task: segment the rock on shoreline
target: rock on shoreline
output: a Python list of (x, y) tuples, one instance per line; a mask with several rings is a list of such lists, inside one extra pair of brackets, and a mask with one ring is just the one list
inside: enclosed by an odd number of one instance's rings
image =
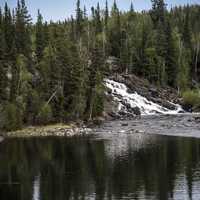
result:
[(83, 125), (84, 126), (79, 127), (75, 125), (56, 124), (56, 125), (43, 126), (39, 127), (28, 127), (24, 129), (16, 131), (4, 133), (3, 136), (4, 137), (45, 137), (50, 136), (67, 137), (78, 136), (87, 135), (91, 133), (92, 131), (92, 129), (88, 128), (87, 127)]
[(4, 139), (4, 137), (0, 136), (0, 144)]

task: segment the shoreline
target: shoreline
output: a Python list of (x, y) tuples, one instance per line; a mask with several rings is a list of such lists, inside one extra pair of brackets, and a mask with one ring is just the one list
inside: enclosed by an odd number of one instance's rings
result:
[(60, 137), (66, 137), (81, 136), (90, 134), (92, 131), (92, 129), (88, 128), (84, 125), (80, 126), (78, 126), (74, 124), (63, 124), (59, 123), (61, 124), (48, 125), (44, 126), (32, 126), (26, 127), (20, 130), (7, 132), (2, 132), (0, 135), (0, 143), (1, 141), (1, 137), (3, 141), (4, 138), (11, 138), (18, 137), (22, 138), (35, 137), (49, 137), (53, 136)]
[[(92, 133), (93, 132), (93, 128), (101, 124), (94, 123), (94, 120), (93, 123), (88, 125), (82, 124), (78, 125), (75, 123), (68, 124), (60, 123), (50, 125), (38, 126), (34, 126), (24, 127), (23, 129), (15, 131), (7, 132), (0, 132), (0, 142), (7, 138), (21, 138), (42, 137), (67, 137), (82, 136), (86, 136)], [(187, 117), (186, 119), (187, 123), (189, 122), (193, 122), (200, 123), (200, 113), (182, 113), (178, 114), (157, 115), (142, 115), (138, 122), (138, 118), (134, 118), (130, 119), (131, 118), (124, 119), (126, 118), (121, 118), (121, 121), (134, 121), (138, 123), (139, 122), (143, 121), (143, 120), (151, 122), (151, 120), (155, 118), (159, 118), (161, 119), (166, 117), (170, 119), (172, 117)], [(116, 121), (120, 119), (118, 119), (114, 119), (110, 120), (106, 120), (103, 122)], [(135, 125), (139, 126), (139, 123)]]

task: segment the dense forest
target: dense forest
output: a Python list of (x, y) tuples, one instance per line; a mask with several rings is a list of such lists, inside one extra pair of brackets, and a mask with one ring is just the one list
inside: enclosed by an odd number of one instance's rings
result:
[(44, 124), (81, 119), (91, 119), (102, 114), (104, 107), (104, 96), (105, 90), (103, 82), (104, 77), (111, 73), (108, 66), (109, 60), (115, 60), (119, 68), (117, 73), (126, 73), (133, 74), (147, 79), (152, 83), (160, 87), (170, 86), (176, 89), (182, 95), (186, 90), (196, 100), (198, 96), (197, 92), (200, 78), (200, 5), (188, 5), (181, 7), (174, 7), (169, 10), (163, 0), (152, 0), (152, 10), (140, 12), (134, 11), (134, 5), (130, 4), (130, 10), (122, 13), (114, 0), (111, 10), (109, 10), (107, 1), (104, 9), (98, 4), (88, 12), (85, 7), (81, 8), (80, 0), (77, 1), (76, 10), (76, 15), (62, 22), (45, 22), (39, 10), (38, 11), (37, 23), (33, 23), (24, 0), (19, 0), (15, 9), (11, 10), (5, 2), (5, 7), (0, 9), (0, 127), (7, 130), (15, 130), (25, 125)]

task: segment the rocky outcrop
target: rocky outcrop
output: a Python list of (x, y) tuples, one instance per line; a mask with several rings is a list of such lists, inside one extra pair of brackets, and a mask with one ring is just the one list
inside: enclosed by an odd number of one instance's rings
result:
[[(137, 107), (131, 107), (131, 105), (125, 101), (120, 101), (120, 102), (115, 100), (112, 95), (108, 93), (106, 96), (105, 102), (104, 105), (104, 115), (105, 119), (109, 120), (116, 119), (131, 118), (142, 115), (141, 114), (141, 112), (139, 108)], [(120, 100), (120, 97), (119, 98)], [(119, 108), (120, 107), (122, 108)]]
[(158, 87), (152, 84), (150, 84), (148, 80), (141, 78), (138, 77), (132, 74), (133, 75), (119, 75), (117, 74), (109, 78), (118, 82), (123, 83), (129, 88), (129, 92), (132, 93), (132, 92), (136, 92), (149, 100), (171, 110), (175, 109), (176, 107), (175, 103), (176, 104), (180, 104), (182, 103), (181, 99), (178, 94), (176, 90), (172, 88), (168, 87), (162, 88), (163, 87), (158, 88)]

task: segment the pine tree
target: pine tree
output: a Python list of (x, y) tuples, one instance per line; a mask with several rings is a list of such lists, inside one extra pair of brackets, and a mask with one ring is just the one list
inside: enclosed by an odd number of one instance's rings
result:
[(156, 34), (157, 39), (156, 42), (156, 46), (157, 54), (159, 58), (158, 59), (158, 83), (162, 85), (163, 86), (165, 86), (167, 82), (166, 65), (166, 64), (167, 46), (166, 48), (167, 44), (165, 32), (165, 28), (161, 22), (160, 21), (157, 27)]
[(108, 26), (109, 18), (109, 14), (108, 1), (106, 0), (106, 3), (104, 15), (103, 31), (103, 53), (105, 58), (109, 56), (108, 55), (110, 54), (110, 47), (108, 39), (109, 39), (109, 30)]
[(189, 86), (190, 73), (189, 64), (187, 58), (187, 51), (185, 49), (183, 44), (181, 40), (179, 38), (179, 49), (178, 54), (179, 52), (178, 59), (178, 66), (177, 81), (178, 91), (183, 92), (187, 90), (188, 90)]
[(108, 24), (109, 14), (108, 1), (106, 0), (105, 12), (104, 17), (104, 22), (105, 30), (108, 30)]
[(14, 36), (13, 38), (14, 33), (14, 29), (13, 22), (10, 10), (8, 7), (7, 3), (5, 3), (4, 11), (3, 24), (3, 29), (5, 40), (5, 48), (6, 58), (9, 62), (10, 58), (10, 55), (13, 47), (14, 41)]
[(124, 70), (127, 74), (129, 71), (129, 51), (128, 38), (127, 33), (126, 31), (122, 31), (121, 36), (121, 44), (120, 51), (121, 71), (124, 72)]
[(166, 23), (166, 6), (164, 2), (164, 0), (152, 0), (152, 9), (150, 13), (152, 21), (153, 21), (154, 27), (156, 31), (156, 47), (158, 58), (158, 83), (162, 85), (165, 85), (167, 82), (167, 75), (166, 70), (167, 72), (166, 60), (170, 58), (167, 57), (167, 48), (168, 50), (167, 44), (167, 40), (165, 31)]
[(152, 4), (152, 9), (150, 13), (151, 17), (155, 27), (157, 27), (159, 23), (163, 24), (164, 26), (165, 20), (166, 4), (165, 5), (164, 0), (151, 0)]
[(173, 36), (171, 25), (169, 21), (167, 22), (166, 31), (166, 46), (167, 44), (166, 52), (165, 61), (168, 85), (175, 87), (176, 86), (176, 82), (177, 72), (178, 71), (177, 67), (178, 65), (177, 60), (178, 60), (176, 52), (177, 52), (176, 45), (175, 47), (175, 42)]
[(38, 11), (38, 15), (36, 25), (36, 38), (35, 45), (36, 43), (36, 48), (35, 52), (37, 57), (37, 61), (40, 62), (43, 56), (43, 52), (45, 47), (44, 29), (43, 20), (43, 18), (39, 10)]
[(116, 3), (116, 1), (115, 0), (111, 11), (111, 15), (112, 21), (110, 27), (111, 25), (109, 32), (109, 42), (111, 46), (111, 55), (116, 57), (119, 58), (120, 58), (121, 38), (121, 26), (120, 13)]
[(81, 118), (83, 113), (84, 107), (84, 93), (85, 89), (84, 82), (84, 75), (85, 77), (83, 65), (84, 67), (84, 62), (82, 62), (81, 58), (76, 46), (68, 41), (68, 50), (65, 50), (66, 46), (63, 46), (62, 51), (65, 51), (65, 54), (61, 54), (62, 56), (62, 62), (66, 64), (64, 64), (63, 73), (63, 82), (64, 108), (66, 112), (65, 116), (66, 118), (67, 119), (77, 119)]
[(79, 39), (80, 39), (81, 35), (82, 35), (83, 27), (83, 12), (80, 7), (80, 0), (77, 0), (76, 16), (76, 38)]
[(128, 23), (131, 21), (133, 21), (136, 15), (134, 9), (133, 2), (131, 2), (130, 10), (129, 11), (128, 16), (129, 14), (128, 19)]
[(146, 67), (146, 51), (148, 39), (148, 32), (147, 32), (148, 30), (144, 23), (143, 22), (142, 31), (142, 35), (141, 35), (142, 37), (140, 46), (139, 59), (138, 68), (137, 72), (139, 75), (146, 76), (144, 75), (148, 74)]
[(87, 100), (86, 98), (85, 118), (90, 120), (94, 117), (99, 114), (103, 111), (103, 99), (102, 101), (103, 95), (103, 91), (101, 86), (103, 78), (102, 71), (103, 73), (103, 67), (102, 52), (100, 49), (98, 42), (97, 43), (96, 41), (95, 46), (92, 50), (91, 55), (91, 63), (89, 67), (89, 75), (88, 86), (86, 96)]
[(16, 43), (17, 53), (22, 54), (23, 54), (27, 57), (30, 57), (31, 51), (31, 42), (29, 30), (29, 24), (31, 19), (29, 13), (28, 15), (28, 10), (27, 8), (24, 0), (18, 1), (20, 0), (18, 0), (15, 19), (16, 20), (15, 27), (15, 37)]
[(7, 100), (7, 93), (6, 91), (8, 83), (7, 76), (7, 69), (5, 59), (5, 43), (4, 36), (2, 28), (2, 26), (0, 23), (0, 104), (6, 101), (4, 100)]
[(49, 27), (47, 22), (45, 22), (43, 26), (43, 32), (44, 36), (43, 34), (44, 38), (44, 42), (43, 40), (44, 43), (45, 48), (49, 43), (50, 38), (49, 31)]
[(191, 39), (192, 36), (191, 35), (190, 18), (190, 12), (189, 7), (187, 4), (186, 10), (186, 14), (184, 22), (183, 31), (182, 37), (183, 39), (185, 48), (190, 49), (188, 50), (192, 50), (192, 46)]
[(0, 27), (2, 30), (3, 26), (3, 15), (1, 7), (0, 8)]
[(18, 94), (19, 90), (19, 81), (20, 71), (20, 67), (17, 62), (17, 52), (15, 42), (14, 40), (12, 47), (10, 55), (11, 55), (11, 61), (10, 65), (11, 69), (11, 77), (12, 77), (10, 85), (10, 102), (15, 103), (16, 101), (16, 99), (19, 93)]
[(95, 27), (96, 33), (97, 34), (102, 32), (102, 26), (100, 12), (100, 6), (98, 2), (97, 7), (95, 11), (95, 25), (96, 29)]

